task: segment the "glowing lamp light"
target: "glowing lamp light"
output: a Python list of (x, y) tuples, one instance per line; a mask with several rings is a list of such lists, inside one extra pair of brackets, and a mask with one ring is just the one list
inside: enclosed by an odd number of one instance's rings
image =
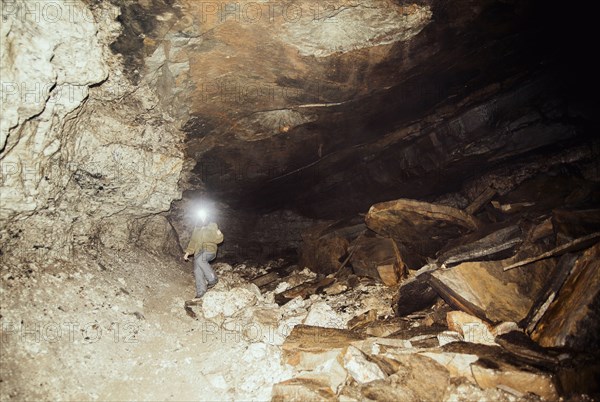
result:
[(198, 218), (202, 220), (204, 222), (206, 219), (208, 215), (207, 211), (204, 209), (199, 209), (197, 212), (197, 214)]

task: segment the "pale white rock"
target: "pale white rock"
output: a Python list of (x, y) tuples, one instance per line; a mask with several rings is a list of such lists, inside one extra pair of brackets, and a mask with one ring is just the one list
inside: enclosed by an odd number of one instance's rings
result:
[(462, 335), (457, 332), (453, 331), (443, 331), (437, 335), (437, 338), (440, 346), (443, 346), (449, 343), (455, 342), (459, 342), (463, 341)]
[(227, 381), (223, 375), (214, 373), (216, 374), (212, 374), (206, 375), (206, 377), (211, 385), (216, 388), (222, 389), (226, 389), (230, 387)]
[(441, 352), (431, 351), (433, 352), (422, 352), (421, 355), (428, 357), (447, 368), (451, 375), (457, 377), (464, 377), (469, 379), (473, 382), (475, 382), (471, 369), (471, 364), (478, 360), (478, 355)]
[(344, 329), (346, 328), (346, 320), (332, 309), (326, 302), (315, 302), (310, 308), (308, 314), (303, 323), (306, 325), (318, 326), (322, 327)]
[(478, 318), (461, 311), (452, 311), (447, 313), (446, 319), (450, 330), (457, 332), (462, 335), (464, 341), (474, 343), (490, 345), (497, 345), (494, 341), (494, 337), (488, 324), (487, 324)]
[(202, 309), (204, 317), (209, 319), (216, 317), (221, 314), (226, 317), (232, 316), (237, 312), (244, 308), (256, 304), (257, 300), (257, 296), (251, 291), (244, 288), (237, 287), (227, 291), (215, 291), (207, 292), (203, 298)]
[[(0, 75), (2, 79), (0, 110), (0, 149), (6, 148), (2, 157), (4, 170), (0, 190), (3, 194), (0, 210), (0, 219), (5, 219), (38, 208), (48, 198), (53, 196), (59, 189), (43, 180), (48, 174), (50, 159), (65, 140), (60, 135), (68, 116), (77, 109), (88, 95), (88, 87), (101, 81), (107, 76), (107, 69), (102, 57), (102, 49), (95, 35), (97, 28), (91, 21), (72, 21), (67, 12), (59, 13), (56, 18), (23, 18), (23, 13), (4, 13), (0, 37)], [(79, 11), (85, 5), (78, 1), (67, 4), (59, 0), (54, 5), (66, 11), (69, 6)], [(28, 1), (18, 0), (10, 4), (10, 8), (25, 10), (28, 5)]]
[(252, 343), (243, 354), (243, 361), (247, 364), (239, 366), (238, 379), (236, 382), (240, 389), (248, 393), (252, 400), (268, 400), (270, 396), (272, 384), (288, 379), (292, 377), (292, 372), (291, 367), (282, 364), (280, 348), (262, 343)]
[(274, 291), (275, 294), (277, 294), (281, 293), (290, 288), (290, 284), (284, 281), (285, 282), (280, 282), (277, 286)]
[(288, 18), (283, 26), (285, 30), (282, 36), (285, 40), (298, 49), (300, 54), (306, 56), (325, 57), (338, 52), (345, 53), (353, 50), (394, 43), (407, 40), (416, 35), (428, 24), (432, 16), (429, 6), (400, 6), (388, 0), (381, 1), (367, 0), (359, 3), (339, 7), (334, 10), (323, 8), (319, 10), (312, 21), (302, 21), (302, 14)]
[(312, 370), (311, 373), (318, 374), (320, 378), (326, 378), (333, 392), (337, 392), (346, 381), (348, 376), (348, 373), (342, 364), (339, 358), (339, 353), (337, 353), (332, 355), (327, 359)]
[[(8, 222), (13, 229), (23, 229), (19, 244), (26, 248), (32, 244), (52, 245), (45, 258), (70, 258), (79, 247), (89, 247), (91, 240), (100, 238), (101, 245), (120, 250), (132, 241), (131, 221), (142, 222), (149, 215), (168, 210), (172, 201), (182, 196), (179, 184), (184, 157), (179, 146), (181, 135), (171, 116), (159, 107), (158, 88), (145, 81), (135, 87), (123, 74), (122, 59), (111, 51), (110, 45), (121, 32), (121, 25), (116, 20), (118, 8), (105, 2), (89, 9), (85, 1), (77, 0), (52, 0), (52, 10), (61, 12), (51, 18), (36, 18), (22, 14), (32, 4), (27, 0), (10, 1), (10, 9), (21, 9), (20, 13), (6, 13), (0, 26), (0, 75), (2, 79), (2, 101), (0, 105), (0, 145), (3, 170), (0, 185), (0, 221)], [(8, 224), (0, 226), (0, 238), (10, 240), (5, 234)], [(16, 249), (11, 243), (1, 247), (8, 250)]]
[(502, 322), (494, 327), (491, 332), (492, 332), (493, 336), (495, 337), (514, 331), (523, 331), (519, 327), (517, 323), (513, 322)]
[(385, 374), (378, 365), (372, 362), (368, 361), (364, 353), (354, 346), (349, 346), (343, 358), (345, 368), (352, 377), (360, 384), (365, 384), (372, 381), (378, 380), (382, 380), (386, 378)]

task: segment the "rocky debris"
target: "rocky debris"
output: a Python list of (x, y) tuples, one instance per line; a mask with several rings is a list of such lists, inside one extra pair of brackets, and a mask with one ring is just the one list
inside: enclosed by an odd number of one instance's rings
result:
[[(582, 350), (592, 345), (599, 346), (600, 342), (598, 335), (600, 330), (598, 317), (600, 313), (600, 242), (586, 251), (573, 261), (569, 259), (565, 264), (571, 267), (570, 272), (563, 286), (551, 297), (546, 298), (542, 304), (550, 304), (544, 313), (540, 310), (536, 311), (536, 318), (542, 315), (531, 334), (533, 339), (543, 346), (550, 347), (565, 346)], [(549, 296), (555, 293), (551, 291)]]
[(447, 270), (439, 270), (431, 273), (429, 283), (448, 303), (473, 315), (491, 322), (510, 321), (520, 321), (526, 317), (537, 295), (533, 294), (526, 294), (520, 289), (526, 286), (532, 286), (530, 279), (524, 276), (514, 275), (510, 278), (504, 274), (503, 267), (508, 265), (508, 261), (491, 261), (487, 262), (465, 262)]
[(557, 257), (569, 252), (572, 252), (587, 248), (596, 243), (600, 240), (600, 232), (594, 232), (594, 233), (575, 239), (536, 256), (519, 261), (504, 268), (505, 271), (520, 267), (542, 260), (553, 257)]
[(330, 286), (336, 282), (335, 278), (329, 277), (321, 278), (310, 280), (292, 288), (284, 291), (276, 296), (276, 299), (279, 304), (283, 304), (292, 299), (300, 296), (303, 300), (311, 295), (319, 293), (330, 287)]
[[(459, 394), (492, 395), (498, 400), (512, 401), (529, 395), (534, 399), (557, 400), (562, 384), (558, 374), (575, 361), (569, 356), (562, 356), (562, 361), (558, 361), (558, 353), (524, 341), (515, 333), (528, 339), (522, 332), (514, 332), (515, 324), (504, 324), (491, 329), (480, 320), (457, 310), (446, 314), (450, 329), (456, 329), (462, 333), (447, 330), (443, 327), (416, 327), (402, 329), (385, 337), (375, 337), (348, 330), (297, 325), (282, 344), (284, 362), (293, 367), (293, 378), (274, 385), (274, 400), (294, 400), (302, 395), (319, 395), (327, 400), (365, 399), (381, 401), (396, 400), (400, 397), (421, 400), (455, 400)], [(455, 334), (454, 338), (445, 343), (440, 341), (449, 334)], [(473, 329), (482, 330), (482, 326), (487, 330), (477, 335)], [(424, 372), (428, 381), (423, 381)], [(562, 377), (570, 378), (565, 372)]]
[(301, 253), (301, 265), (312, 268), (317, 272), (328, 274), (338, 271), (341, 267), (341, 261), (347, 252), (349, 243), (343, 237), (329, 237), (313, 240), (305, 240), (303, 248), (306, 247), (308, 251)]
[(386, 379), (386, 375), (378, 365), (368, 360), (362, 351), (353, 346), (349, 346), (346, 350), (346, 352), (343, 357), (344, 367), (355, 381), (360, 384), (365, 384), (373, 381)]
[(560, 242), (566, 242), (600, 231), (600, 210), (596, 209), (571, 210), (563, 209), (556, 209), (552, 211), (551, 224)]
[(472, 215), (478, 212), (485, 204), (489, 203), (492, 199), (498, 192), (492, 187), (488, 187), (479, 195), (465, 208), (465, 212)]
[(436, 259), (442, 266), (447, 267), (463, 262), (472, 261), (495, 260), (507, 258), (514, 255), (518, 247), (523, 241), (521, 233), (521, 229), (518, 225), (513, 225), (494, 232), (471, 243), (453, 248), (453, 249), (444, 252)]
[[(434, 257), (436, 252), (448, 241), (470, 232), (478, 229), (479, 224), (476, 218), (457, 209), (446, 206), (427, 203), (415, 200), (401, 199), (373, 205), (369, 210), (365, 218), (365, 222), (370, 229), (383, 236), (389, 237), (395, 240), (401, 250), (402, 258), (409, 268), (417, 269), (424, 265), (426, 258)], [(418, 261), (413, 260), (418, 257)]]
[[(312, 305), (334, 321), (328, 324), (325, 319), (311, 320), (309, 324), (346, 328), (365, 339), (348, 341), (332, 350), (338, 360), (342, 355), (348, 379), (342, 389), (332, 389), (340, 398), (384, 400), (409, 399), (453, 400), (463, 395), (493, 395), (502, 400), (516, 400), (529, 397), (553, 400), (573, 392), (572, 367), (576, 366), (588, 373), (595, 373), (594, 365), (581, 359), (581, 352), (598, 349), (599, 254), (597, 210), (588, 208), (595, 198), (592, 184), (587, 183), (580, 192), (571, 185), (561, 189), (544, 175), (524, 181), (515, 188), (485, 187), (468, 202), (460, 203), (469, 213), (448, 206), (403, 199), (373, 205), (365, 217), (366, 226), (375, 233), (363, 233), (348, 241), (346, 256), (337, 257), (347, 268), (316, 278), (311, 286), (318, 296), (321, 290), (313, 285), (325, 281), (329, 287), (342, 283), (348, 288), (338, 296), (350, 299), (361, 286), (354, 275), (366, 282), (380, 283), (393, 293), (392, 306), (396, 318), (382, 317), (379, 309), (356, 310), (343, 327), (322, 304)], [(423, 389), (412, 379), (418, 371), (431, 372), (440, 388)], [(549, 188), (557, 191), (542, 200), (531, 201), (530, 195)], [(591, 388), (580, 385), (580, 389), (590, 392)], [(398, 268), (412, 268), (404, 273)], [(569, 209), (556, 208), (568, 204)], [(302, 295), (308, 300), (315, 296)], [(333, 302), (325, 297), (323, 303)]]
[(348, 252), (350, 242), (360, 236), (365, 231), (365, 224), (355, 219), (351, 219), (320, 224), (307, 229), (302, 234), (303, 242), (299, 250), (300, 257), (299, 262), (301, 266), (310, 268), (312, 271), (325, 275), (337, 272), (341, 267)]
[(256, 304), (257, 300), (257, 294), (246, 288), (237, 287), (227, 291), (220, 291), (216, 289), (207, 294), (203, 297), (202, 308), (204, 316), (209, 319), (222, 315), (225, 317), (230, 317), (242, 310)]
[(397, 316), (406, 316), (412, 313), (431, 307), (439, 297), (438, 292), (433, 289), (429, 282), (429, 278), (425, 275), (416, 275), (403, 282), (401, 286), (395, 295), (393, 301), (393, 307), (394, 311)]
[(470, 315), (461, 311), (450, 311), (447, 315), (448, 330), (454, 331), (461, 335), (463, 340), (473, 343), (477, 343), (489, 345), (495, 345), (494, 336), (490, 327), (480, 319)]
[(308, 314), (303, 323), (306, 325), (318, 326), (328, 328), (337, 328), (342, 329), (346, 328), (347, 320), (346, 318), (339, 315), (325, 302), (317, 302), (312, 304), (308, 312)]
[(299, 402), (316, 400), (321, 401), (333, 402), (338, 400), (328, 383), (327, 379), (320, 379), (313, 377), (297, 377), (278, 383), (273, 386), (272, 402)]
[(372, 235), (367, 235), (361, 236), (354, 241), (351, 246), (352, 254), (349, 261), (355, 274), (361, 276), (367, 276), (382, 281), (388, 286), (393, 286), (397, 285), (405, 267), (403, 262), (392, 239)]
[(542, 317), (543, 317), (550, 305), (555, 299), (562, 286), (569, 275), (578, 256), (577, 254), (565, 254), (558, 260), (556, 273), (551, 280), (547, 281), (544, 286), (544, 290), (538, 297), (534, 305), (533, 305), (524, 321), (527, 333), (531, 334)]

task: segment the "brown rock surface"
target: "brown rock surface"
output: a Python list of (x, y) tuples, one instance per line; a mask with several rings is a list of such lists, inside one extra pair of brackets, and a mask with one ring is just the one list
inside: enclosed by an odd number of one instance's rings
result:
[(600, 289), (600, 243), (598, 243), (584, 252), (577, 260), (563, 286), (546, 312), (539, 322), (531, 337), (541, 345), (547, 347), (554, 346), (566, 346), (574, 348), (583, 348), (599, 344), (598, 334), (600, 330), (598, 323)]
[[(433, 257), (438, 250), (449, 240), (470, 232), (476, 230), (479, 224), (475, 218), (459, 210), (448, 206), (432, 204), (414, 200), (401, 199), (372, 205), (364, 220), (370, 229), (381, 235), (393, 238), (399, 244), (423, 257)], [(421, 267), (413, 264), (409, 268), (416, 269)]]
[(502, 261), (474, 262), (466, 262), (446, 270), (439, 270), (432, 273), (429, 281), (432, 287), (450, 304), (457, 308), (482, 319), (492, 322), (509, 321), (517, 322), (526, 317), (536, 298), (541, 289), (544, 280), (537, 275), (541, 273), (551, 274), (553, 266), (552, 261), (542, 261), (531, 267), (532, 272), (522, 273), (517, 273), (513, 271), (503, 271), (503, 267), (509, 264), (509, 260)]

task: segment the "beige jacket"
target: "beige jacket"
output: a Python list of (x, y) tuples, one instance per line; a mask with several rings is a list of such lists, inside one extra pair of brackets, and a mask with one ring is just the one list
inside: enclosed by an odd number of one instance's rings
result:
[(221, 243), (224, 238), (216, 223), (209, 223), (208, 225), (200, 227), (201, 228), (196, 227), (193, 233), (185, 252), (190, 255), (195, 255), (203, 251), (205, 251), (216, 254), (218, 247), (217, 245)]

